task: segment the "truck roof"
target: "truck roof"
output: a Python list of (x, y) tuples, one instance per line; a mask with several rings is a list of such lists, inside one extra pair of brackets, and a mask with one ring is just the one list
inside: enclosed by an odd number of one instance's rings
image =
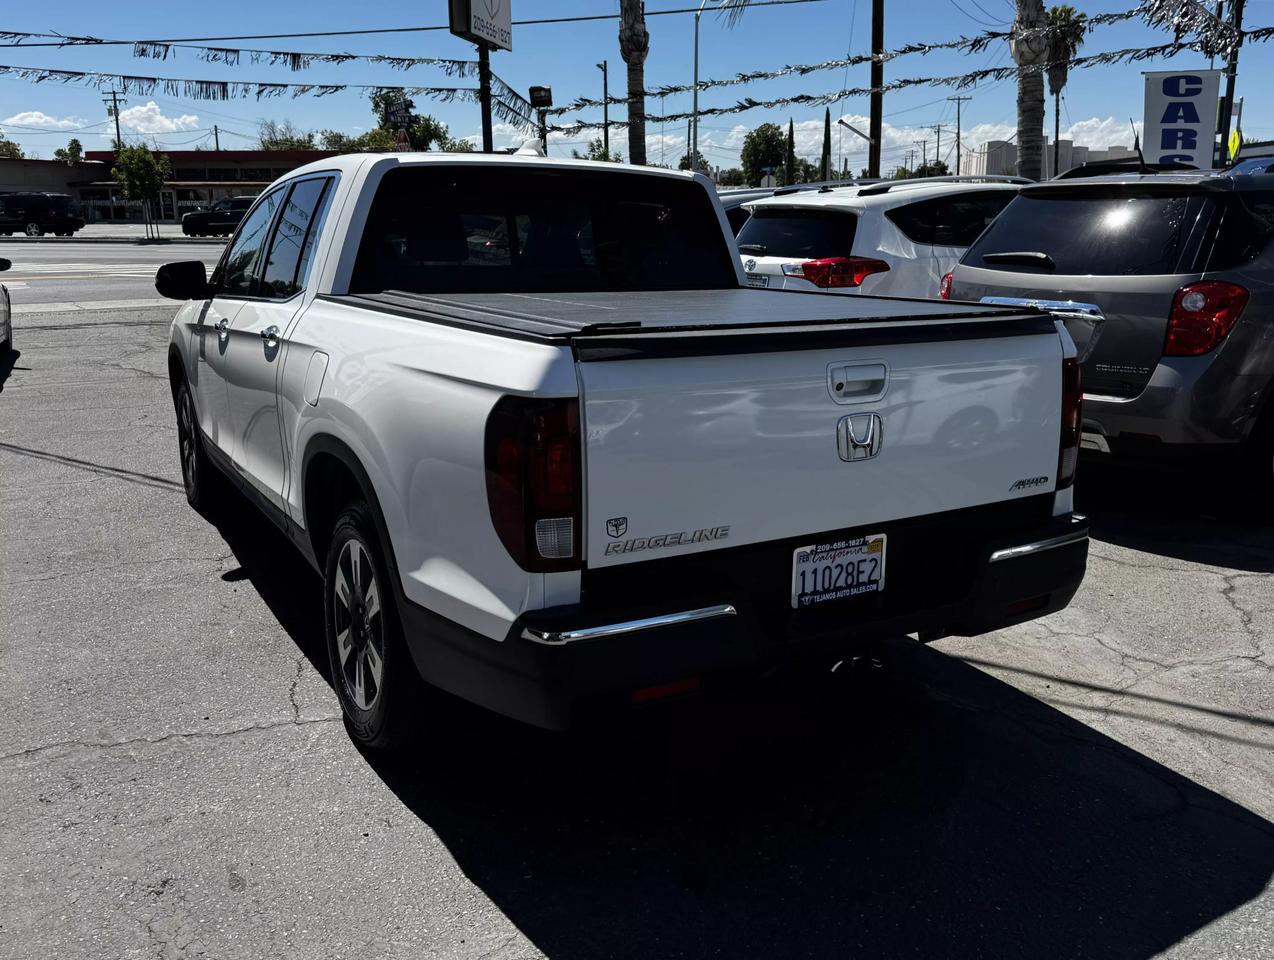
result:
[(570, 170), (590, 169), (624, 175), (661, 176), (684, 180), (699, 180), (714, 193), (716, 188), (706, 176), (689, 171), (571, 158), (550, 158), (521, 154), (488, 154), (473, 152), (453, 153), (429, 151), (422, 152), (346, 154), (315, 161), (287, 173), (289, 179), (300, 174), (335, 170), (351, 174), (366, 162), (392, 161), (401, 166), (421, 166), (430, 164), (515, 166)]
[(500, 293), (426, 294), (397, 291), (361, 294), (325, 295), (321, 298), (355, 307), (521, 339), (569, 344), (623, 338), (631, 345), (655, 335), (666, 344), (669, 338), (713, 336), (718, 351), (725, 345), (718, 334), (746, 331), (766, 338), (793, 337), (803, 345), (810, 334), (869, 342), (873, 336), (892, 343), (912, 336), (927, 340), (983, 338), (1015, 332), (1056, 334), (1053, 322), (1045, 312), (1029, 308), (892, 297), (847, 297), (817, 293), (739, 288), (710, 290), (553, 293)]

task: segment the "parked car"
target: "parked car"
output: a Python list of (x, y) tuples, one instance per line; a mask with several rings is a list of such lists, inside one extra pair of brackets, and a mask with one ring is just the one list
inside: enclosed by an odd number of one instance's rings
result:
[(68, 237), (84, 227), (86, 221), (72, 212), (72, 200), (68, 195), (44, 193), (16, 192), (0, 195), (0, 234), (7, 236), (20, 232), (32, 237), (38, 237), (48, 233)]
[(188, 236), (225, 236), (231, 234), (256, 200), (256, 195), (227, 198), (214, 202), (209, 209), (196, 211), (182, 215), (182, 233)]
[(1018, 178), (953, 177), (881, 182), (870, 186), (836, 188), (754, 201), (746, 205), (752, 215), (736, 236), (749, 286), (762, 288), (896, 296), (933, 297), (941, 278), (1026, 181)]
[[(245, 218), (209, 281), (201, 261), (165, 265), (156, 277), (159, 293), (186, 301), (173, 321), (168, 359), (186, 495), (196, 509), (225, 509), (217, 478), (229, 477), (322, 574), (326, 639), (334, 684), (354, 737), (372, 747), (427, 734), (416, 720), (423, 680), (503, 713), (551, 728), (716, 687), (798, 656), (853, 650), (880, 633), (977, 634), (1054, 612), (1069, 603), (1085, 571), (1088, 526), (1071, 508), (1079, 419), (1078, 369), (1072, 346), (1046, 312), (930, 301), (794, 296), (748, 289), (713, 185), (701, 175), (623, 165), (515, 156), (419, 153), (324, 159), (272, 185)], [(493, 219), (508, 224), (502, 244), (489, 243)]]
[(875, 179), (850, 179), (848, 180), (804, 183), (781, 187), (747, 187), (719, 189), (718, 195), (732, 232), (736, 235), (749, 217), (747, 205), (755, 201), (773, 196), (788, 196), (792, 194), (832, 189), (838, 187), (864, 185), (880, 182)]
[[(0, 359), (11, 352), (13, 348), (12, 314), (10, 297), (7, 287), (0, 282)], [(0, 257), (0, 273), (9, 270), (11, 266), (11, 261)]]
[(1026, 187), (966, 254), (942, 288), (950, 299), (1037, 305), (1102, 319), (1084, 367), (1084, 447), (1104, 453), (1178, 455), (1215, 462), (1236, 453), (1274, 490), (1274, 226), (1274, 176), (1193, 171), (1142, 175), (1133, 173), (1071, 181), (1052, 181)]

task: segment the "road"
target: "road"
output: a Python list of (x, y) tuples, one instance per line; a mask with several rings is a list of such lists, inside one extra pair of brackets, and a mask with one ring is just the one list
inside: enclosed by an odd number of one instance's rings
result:
[(155, 272), (161, 264), (175, 260), (199, 259), (207, 263), (210, 273), (225, 246), (219, 243), (180, 243), (151, 245), (36, 242), (16, 241), (0, 242), (0, 257), (11, 260), (12, 266), (0, 279), (9, 289), (17, 313), (104, 306), (133, 307), (147, 301), (154, 304), (162, 302), (154, 287)]
[[(229, 498), (216, 527), (187, 509), (182, 493), (164, 357), (170, 306), (18, 314), (16, 359), (0, 368), (0, 812), (0, 958), (346, 957), (551, 958), (799, 957), (1274, 958), (1274, 526), (1241, 514), (1216, 514), (1217, 493), (1081, 467), (1081, 499), (1095, 519), (1090, 574), (1071, 608), (1049, 619), (977, 639), (889, 643), (880, 664), (785, 681), (717, 709), (609, 737), (551, 738), (452, 704), (402, 759), (363, 755), (348, 741), (327, 676), (316, 580), (285, 542), (243, 502)], [(32, 279), (23, 295), (128, 298), (133, 280)], [(110, 263), (73, 249), (75, 262)]]

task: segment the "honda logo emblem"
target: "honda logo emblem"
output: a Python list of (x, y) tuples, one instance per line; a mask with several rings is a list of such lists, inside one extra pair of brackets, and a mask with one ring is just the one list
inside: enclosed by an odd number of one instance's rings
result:
[(873, 413), (862, 413), (841, 417), (837, 424), (837, 439), (838, 455), (843, 461), (852, 462), (877, 457), (883, 443), (883, 425), (880, 415)]

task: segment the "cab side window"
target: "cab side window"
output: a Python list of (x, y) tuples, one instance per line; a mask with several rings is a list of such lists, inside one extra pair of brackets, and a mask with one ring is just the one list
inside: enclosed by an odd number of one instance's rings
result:
[(265, 244), (285, 189), (278, 189), (266, 196), (243, 221), (218, 271), (217, 283), (218, 295), (236, 297), (255, 296), (257, 283), (260, 278), (264, 261)]
[(293, 185), (283, 206), (276, 226), (258, 295), (269, 299), (287, 299), (304, 288), (314, 248), (331, 191), (332, 177), (321, 177), (301, 181)]

